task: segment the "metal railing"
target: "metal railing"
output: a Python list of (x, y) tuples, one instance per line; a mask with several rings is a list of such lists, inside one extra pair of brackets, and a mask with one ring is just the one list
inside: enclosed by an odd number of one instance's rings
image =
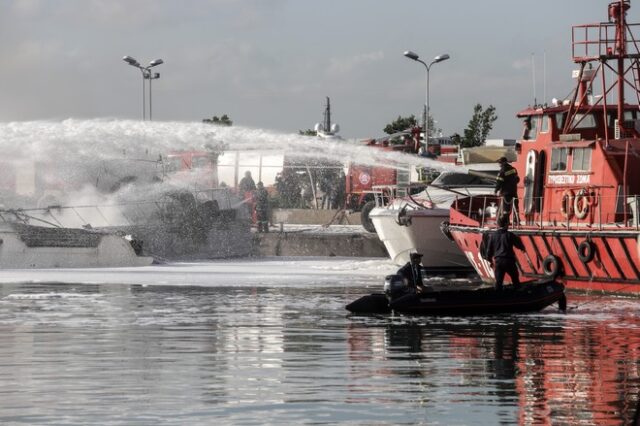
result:
[(534, 209), (529, 213), (525, 213), (522, 199), (519, 199), (518, 220), (514, 220), (514, 207), (507, 208), (502, 197), (494, 195), (476, 195), (455, 200), (452, 207), (469, 218), (478, 222), (480, 227), (494, 223), (500, 215), (510, 212), (510, 226), (514, 228), (535, 226), (541, 228), (550, 226), (563, 228), (567, 230), (588, 228), (601, 230), (605, 228), (635, 229), (640, 231), (640, 194), (636, 195), (603, 197), (599, 195), (593, 196), (589, 199), (587, 207), (577, 215), (574, 206), (575, 198), (571, 199), (571, 204), (565, 204), (564, 208), (556, 203), (552, 206), (550, 200), (540, 197), (533, 199)]
[[(88, 228), (118, 226), (130, 226), (136, 224), (145, 224), (162, 221), (169, 207), (179, 201), (167, 193), (156, 200), (114, 203), (78, 205), (55, 205), (39, 208), (0, 209), (0, 222), (19, 222), (27, 224), (38, 224), (43, 226), (64, 227), (83, 227)], [(211, 200), (217, 201), (220, 210), (229, 210), (238, 207), (233, 204), (231, 191), (227, 188), (210, 189), (185, 192), (193, 195), (196, 203)]]
[[(456, 197), (460, 197), (473, 196), (479, 192), (488, 193), (493, 192), (493, 187), (479, 187), (447, 186), (416, 184), (403, 185), (405, 186), (393, 185), (375, 185), (369, 193), (373, 194), (377, 207), (385, 207), (389, 205), (392, 200), (399, 198), (407, 198), (415, 203), (424, 200), (428, 204), (432, 205), (449, 202)], [(418, 199), (417, 194), (412, 194), (412, 189), (421, 189), (421, 195)], [(445, 191), (446, 196), (442, 196), (442, 191)], [(441, 192), (440, 197), (435, 191)]]

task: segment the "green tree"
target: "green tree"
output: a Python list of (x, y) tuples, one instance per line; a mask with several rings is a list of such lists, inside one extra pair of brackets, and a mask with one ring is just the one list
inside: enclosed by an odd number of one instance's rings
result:
[(462, 141), (462, 137), (457, 133), (453, 133), (455, 134), (452, 134), (450, 138), (451, 138), (452, 143), (456, 145), (461, 145)]
[(233, 122), (226, 113), (220, 117), (214, 115), (211, 119), (207, 118), (203, 119), (202, 122), (205, 123), (224, 126), (232, 126)]
[(495, 112), (495, 107), (491, 105), (485, 109), (479, 103), (474, 106), (474, 113), (467, 127), (464, 131), (464, 135), (462, 138), (462, 147), (473, 147), (483, 145), (488, 135), (492, 129), (494, 123), (498, 117)]
[[(415, 116), (411, 115), (412, 116), (406, 117), (398, 116), (398, 118), (392, 122), (386, 125), (383, 131), (388, 134), (392, 134), (400, 132), (418, 126), (419, 124)], [(441, 130), (435, 126), (435, 121), (432, 116), (429, 116), (429, 134), (430, 138), (438, 136)]]
[(392, 134), (400, 132), (409, 129), (418, 125), (416, 117), (412, 115), (408, 117), (397, 116), (398, 118), (384, 127), (383, 131), (388, 134)]

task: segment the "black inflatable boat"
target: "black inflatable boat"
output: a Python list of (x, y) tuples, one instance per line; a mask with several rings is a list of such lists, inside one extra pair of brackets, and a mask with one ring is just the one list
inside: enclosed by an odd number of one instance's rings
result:
[(566, 311), (566, 298), (563, 284), (555, 281), (541, 281), (525, 282), (517, 288), (506, 286), (500, 292), (491, 287), (483, 287), (475, 289), (450, 289), (439, 291), (428, 291), (418, 292), (399, 283), (399, 278), (395, 274), (387, 277), (385, 284), (385, 293), (376, 293), (364, 296), (346, 306), (350, 312), (364, 314), (368, 313), (379, 314), (394, 312), (413, 315), (430, 315), (453, 316), (498, 314), (503, 313), (517, 313), (538, 311), (557, 302), (560, 310)]

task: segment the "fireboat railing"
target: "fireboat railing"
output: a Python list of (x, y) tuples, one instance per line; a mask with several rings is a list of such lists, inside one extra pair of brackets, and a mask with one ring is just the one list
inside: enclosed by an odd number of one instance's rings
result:
[(553, 204), (541, 197), (535, 198), (531, 200), (534, 209), (529, 213), (525, 213), (523, 199), (515, 199), (509, 206), (502, 197), (494, 195), (475, 195), (470, 197), (458, 198), (454, 201), (452, 208), (478, 223), (479, 227), (491, 226), (495, 224), (499, 215), (509, 215), (511, 228), (533, 227), (560, 227), (567, 230), (585, 229), (585, 228), (601, 230), (605, 228), (630, 228), (640, 231), (640, 195), (603, 197), (599, 195), (592, 197), (582, 205), (582, 200), (576, 207), (575, 198), (567, 199), (564, 205)]
[[(618, 39), (616, 36), (616, 23), (604, 22), (602, 23), (576, 25), (572, 27), (572, 56), (575, 62), (581, 62), (591, 60), (598, 60), (603, 56), (612, 55), (616, 50)], [(627, 23), (626, 26), (629, 34), (636, 34), (640, 24), (636, 23)], [(629, 39), (626, 44), (630, 45), (635, 42)]]

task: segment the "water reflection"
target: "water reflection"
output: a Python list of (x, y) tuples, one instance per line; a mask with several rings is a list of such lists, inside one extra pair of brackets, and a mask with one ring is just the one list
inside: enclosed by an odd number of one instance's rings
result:
[[(448, 402), (454, 405), (466, 405), (500, 407), (495, 421), (506, 421), (516, 418), (520, 424), (630, 424), (634, 418), (639, 390), (640, 320), (634, 316), (599, 318), (600, 314), (567, 316), (551, 314), (544, 315), (462, 319), (396, 319), (392, 321), (352, 318), (348, 336), (352, 376), (380, 375), (390, 380), (410, 379), (408, 389), (419, 395), (421, 405), (442, 399), (437, 396), (445, 391), (449, 396)], [(385, 367), (374, 371), (370, 367), (379, 364), (382, 358)], [(510, 414), (509, 407), (517, 411)], [(619, 313), (629, 313), (625, 308)]]
[(321, 423), (384, 424), (520, 424), (587, 425), (626, 424), (632, 423), (640, 388), (640, 299), (584, 298), (591, 303), (564, 316), (551, 308), (538, 314), (463, 318), (423, 318), (396, 316), (348, 316), (343, 305), (359, 296), (366, 283), (331, 287), (307, 281), (304, 286), (186, 287), (123, 285), (42, 285), (26, 284), (0, 285), (0, 423), (207, 424), (220, 420), (230, 424)]

